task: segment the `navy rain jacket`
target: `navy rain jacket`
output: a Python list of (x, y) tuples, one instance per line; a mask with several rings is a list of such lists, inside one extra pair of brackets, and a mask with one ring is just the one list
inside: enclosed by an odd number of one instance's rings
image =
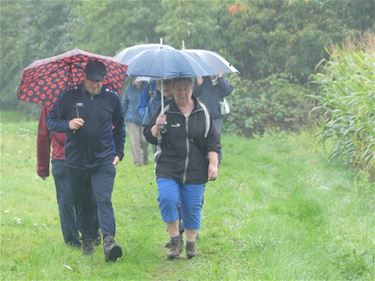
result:
[[(116, 93), (104, 87), (98, 95), (93, 96), (84, 90), (82, 85), (61, 94), (49, 113), (47, 123), (50, 131), (67, 132), (67, 140), (65, 146), (65, 164), (69, 166), (80, 168), (91, 168), (110, 163), (112, 163), (116, 155), (123, 159), (125, 138), (124, 117), (123, 112), (119, 98)], [(69, 130), (69, 120), (73, 119), (78, 117), (82, 118), (85, 122), (83, 127), (78, 130)]]
[(225, 97), (231, 94), (233, 88), (229, 81), (222, 77), (218, 78), (218, 82), (217, 85), (213, 85), (209, 76), (205, 76), (207, 77), (203, 77), (203, 83), (195, 89), (193, 95), (198, 98), (199, 101), (204, 103), (209, 111), (210, 111), (214, 119), (222, 119), (223, 117), (220, 110), (220, 102)]

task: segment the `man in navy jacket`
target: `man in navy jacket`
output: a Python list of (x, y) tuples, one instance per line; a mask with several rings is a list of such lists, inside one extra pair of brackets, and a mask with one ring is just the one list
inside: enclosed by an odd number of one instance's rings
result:
[[(118, 96), (113, 92), (103, 87), (103, 81), (106, 74), (106, 66), (98, 60), (92, 60), (86, 64), (84, 80), (81, 85), (62, 94), (53, 107), (48, 116), (48, 128), (53, 131), (64, 132), (68, 133), (65, 148), (65, 162), (73, 191), (73, 195), (77, 208), (77, 215), (80, 219), (80, 231), (82, 235), (82, 247), (84, 255), (93, 255), (93, 244), (96, 234), (94, 219), (97, 211), (100, 228), (103, 235), (105, 259), (107, 261), (115, 261), (122, 256), (122, 250), (115, 240), (115, 219), (111, 199), (116, 171), (115, 167), (123, 157), (124, 153), (125, 132), (123, 111)], [(96, 206), (91, 203), (90, 196), (95, 199)]]

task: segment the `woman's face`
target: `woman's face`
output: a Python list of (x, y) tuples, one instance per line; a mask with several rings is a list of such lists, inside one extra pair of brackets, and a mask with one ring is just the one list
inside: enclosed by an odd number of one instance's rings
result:
[(184, 104), (190, 101), (193, 91), (193, 84), (191, 80), (192, 79), (185, 79), (183, 80), (177, 80), (174, 84), (174, 88), (173, 95), (175, 100), (177, 104)]

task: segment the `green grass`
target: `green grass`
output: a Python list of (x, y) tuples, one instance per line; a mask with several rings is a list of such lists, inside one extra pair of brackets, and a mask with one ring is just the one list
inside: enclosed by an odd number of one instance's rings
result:
[(118, 168), (113, 199), (117, 224), (117, 239), (124, 248), (124, 257), (115, 264), (105, 264), (101, 245), (96, 249), (92, 258), (82, 256), (80, 251), (69, 248), (63, 244), (59, 224), (53, 179), (43, 181), (35, 175), (35, 142), (37, 125), (36, 121), (17, 121), (13, 114), (9, 114), (1, 121), (1, 190), (0, 197), (1, 231), (1, 249), (0, 264), (1, 280), (375, 280), (375, 189), (373, 185), (338, 163), (328, 164), (328, 154), (310, 131), (296, 135), (277, 134), (249, 140), (233, 136), (223, 136), (223, 159), (218, 180), (207, 185), (203, 210), (203, 224), (198, 245), (199, 256), (191, 261), (185, 258), (175, 261), (166, 261), (164, 244), (168, 238), (157, 207), (157, 195), (152, 164), (145, 167), (133, 167), (128, 143), (126, 147), (126, 157)]

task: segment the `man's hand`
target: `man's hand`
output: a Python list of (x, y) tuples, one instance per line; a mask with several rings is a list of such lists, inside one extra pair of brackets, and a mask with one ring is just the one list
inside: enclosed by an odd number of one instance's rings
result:
[(119, 156), (115, 156), (114, 160), (113, 161), (113, 165), (116, 166), (118, 165), (116, 164), (118, 164), (120, 160)]
[(84, 124), (84, 120), (81, 118), (75, 118), (69, 121), (69, 129), (73, 130), (77, 130), (83, 126)]

